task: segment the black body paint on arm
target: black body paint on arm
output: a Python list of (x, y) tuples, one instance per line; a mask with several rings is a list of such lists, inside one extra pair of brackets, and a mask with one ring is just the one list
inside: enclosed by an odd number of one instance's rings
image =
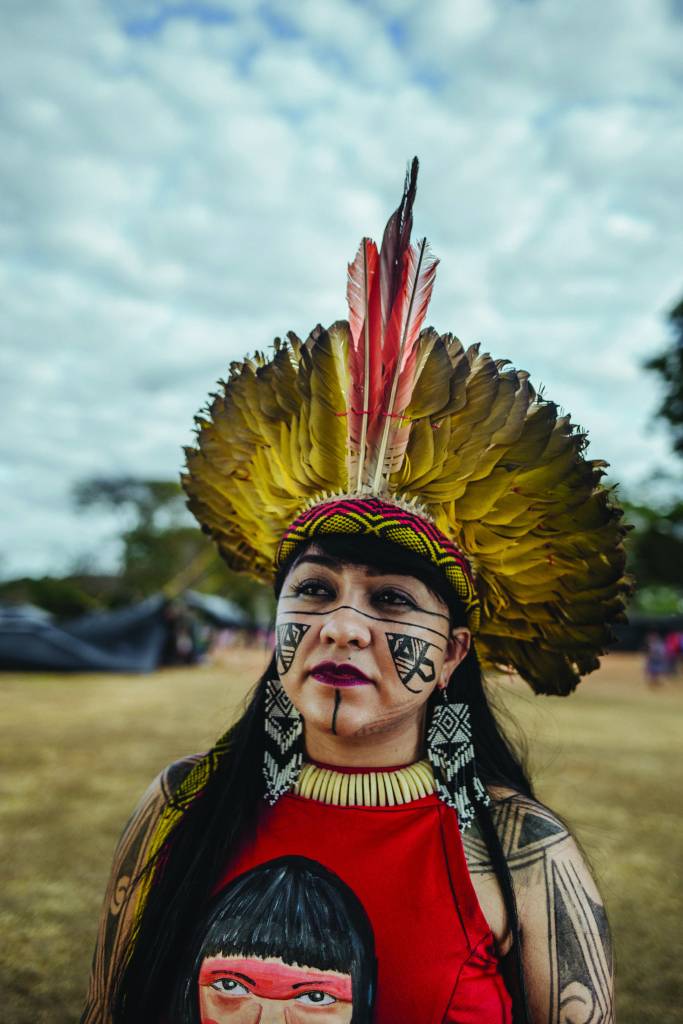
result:
[(612, 1012), (611, 987), (611, 959), (608, 924), (604, 908), (590, 898), (573, 864), (553, 864), (551, 869), (556, 953), (557, 991), (559, 1020), (570, 1024), (574, 1021), (610, 1021)]
[[(500, 801), (492, 807), (492, 815), (512, 877), (520, 912), (523, 964), (534, 1024), (613, 1024), (614, 1014), (611, 942), (607, 916), (587, 866), (566, 826), (544, 806), (526, 797), (517, 795)], [(462, 837), (470, 874), (492, 876), (494, 871), (483, 837), (476, 824)]]
[(201, 758), (196, 756), (173, 763), (163, 771), (148, 789), (126, 826), (115, 852), (111, 875), (100, 922), (98, 938), (92, 963), (89, 989), (86, 1004), (80, 1019), (82, 1024), (111, 1024), (110, 1006), (117, 976), (126, 960), (128, 945), (134, 924), (139, 882), (148, 859), (151, 842), (163, 811), (169, 804), (181, 783)]

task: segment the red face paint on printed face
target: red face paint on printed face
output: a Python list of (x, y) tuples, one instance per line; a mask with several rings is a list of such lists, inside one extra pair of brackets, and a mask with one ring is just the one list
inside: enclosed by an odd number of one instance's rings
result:
[(255, 957), (215, 956), (204, 959), (199, 975), (200, 1024), (305, 1024), (316, 1021), (320, 1024), (350, 1024), (352, 1013), (352, 984), (350, 975), (287, 964), (278, 958), (259, 959)]

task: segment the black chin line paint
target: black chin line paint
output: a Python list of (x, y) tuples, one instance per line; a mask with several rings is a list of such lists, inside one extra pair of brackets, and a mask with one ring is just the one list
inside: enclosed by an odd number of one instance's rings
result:
[(336, 735), (336, 722), (339, 708), (341, 703), (342, 697), (340, 689), (335, 689), (334, 709), (333, 710), (331, 728), (332, 733)]

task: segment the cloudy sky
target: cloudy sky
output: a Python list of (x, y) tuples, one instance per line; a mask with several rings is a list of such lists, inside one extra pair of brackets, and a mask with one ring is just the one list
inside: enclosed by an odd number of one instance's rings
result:
[(110, 520), (74, 513), (69, 493), (75, 481), (93, 475), (174, 476), (196, 412), (231, 360), (291, 329), (300, 334), (345, 315), (345, 269), (363, 233), (378, 236), (400, 193), (406, 162), (415, 153), (422, 159), (415, 224), (441, 258), (430, 322), (525, 368), (591, 434), (593, 455), (611, 461), (613, 477), (634, 486), (669, 457), (666, 434), (651, 423), (659, 388), (640, 363), (668, 339), (663, 317), (683, 291), (681, 180), (683, 161), (683, 2), (672, 0), (386, 0), (216, 0), (212, 3), (153, 3), (146, 0), (4, 0), (1, 49), (0, 164), (3, 428), (0, 437), (0, 479), (3, 497), (0, 574), (58, 572), (93, 557), (105, 566), (115, 555)]

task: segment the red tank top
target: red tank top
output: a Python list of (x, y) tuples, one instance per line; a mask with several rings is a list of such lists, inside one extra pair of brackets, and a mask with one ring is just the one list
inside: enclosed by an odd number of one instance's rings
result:
[(364, 906), (374, 929), (378, 967), (378, 981), (374, 1021), (380, 1024), (511, 1024), (511, 999), (501, 975), (492, 934), (481, 909), (469, 874), (455, 814), (433, 794), (396, 807), (335, 806), (287, 793), (273, 808), (264, 806), (255, 828), (227, 869), (215, 891), (219, 891), (236, 876), (271, 859), (293, 854), (310, 858), (337, 874), (355, 893)]

